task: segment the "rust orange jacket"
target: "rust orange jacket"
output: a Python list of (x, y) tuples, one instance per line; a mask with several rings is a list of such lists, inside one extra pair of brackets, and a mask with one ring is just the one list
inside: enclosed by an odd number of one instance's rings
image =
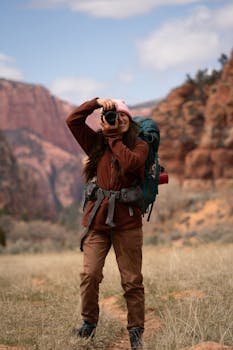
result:
[[(118, 133), (103, 133), (109, 145), (98, 163), (97, 168), (97, 182), (100, 187), (106, 190), (112, 190), (117, 191), (123, 188), (129, 187), (136, 183), (140, 183), (144, 176), (144, 167), (148, 152), (148, 147), (147, 143), (139, 139), (137, 139), (134, 149), (130, 150), (122, 141), (122, 135)], [(97, 102), (97, 98), (84, 103), (73, 110), (71, 114), (67, 118), (67, 124), (75, 138), (86, 154), (89, 155), (97, 142), (97, 133), (86, 124), (86, 118), (96, 109), (100, 108)], [(115, 230), (125, 230), (137, 228), (142, 226), (141, 212), (139, 208), (133, 207), (133, 216), (130, 216), (128, 208), (125, 204), (120, 203), (116, 203), (114, 215), (114, 221), (116, 225)], [(105, 197), (100, 207), (91, 226), (95, 230), (107, 231), (111, 228), (105, 224), (108, 206), (108, 198)], [(87, 227), (88, 217), (94, 205), (94, 201), (89, 201), (85, 207), (82, 224)], [(124, 175), (119, 179), (117, 176), (114, 164), (116, 158), (124, 171)]]

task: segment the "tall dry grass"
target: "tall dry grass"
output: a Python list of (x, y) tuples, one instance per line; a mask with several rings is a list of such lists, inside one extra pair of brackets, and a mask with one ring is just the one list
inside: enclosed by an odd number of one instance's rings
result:
[[(206, 340), (211, 340), (228, 344), (233, 344), (233, 278), (232, 270), (233, 262), (233, 245), (226, 246), (203, 246), (196, 248), (187, 247), (180, 249), (145, 247), (144, 252), (143, 269), (146, 294), (146, 309), (161, 317), (161, 327), (146, 344), (146, 349), (179, 349)], [(107, 349), (108, 345), (121, 336), (122, 328), (119, 322), (101, 312), (96, 338), (93, 342), (74, 338), (71, 333), (72, 328), (80, 323), (79, 276), (82, 263), (82, 256), (78, 251), (69, 253), (36, 255), (0, 256), (0, 344), (21, 345), (28, 349), (50, 350), (97, 349)], [(116, 266), (114, 254), (111, 252), (107, 258), (104, 273), (105, 277), (101, 287), (100, 297), (104, 298), (110, 295), (117, 295), (121, 305), (122, 300), (119, 274)]]
[(233, 346), (233, 247), (233, 246), (202, 246), (198, 248), (167, 249), (161, 250), (158, 255), (153, 249), (148, 249), (146, 261), (144, 268), (145, 283), (147, 291), (147, 308), (154, 309), (155, 313), (160, 315), (162, 322), (162, 326), (160, 332), (156, 333), (154, 337), (148, 345), (148, 349), (170, 350), (183, 348), (201, 342), (211, 340)]

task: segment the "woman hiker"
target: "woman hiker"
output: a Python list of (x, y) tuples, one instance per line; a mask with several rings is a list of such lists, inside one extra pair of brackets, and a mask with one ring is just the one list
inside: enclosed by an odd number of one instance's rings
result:
[[(138, 186), (144, 178), (144, 167), (148, 154), (148, 144), (137, 137), (137, 127), (126, 104), (120, 100), (96, 98), (84, 103), (72, 111), (67, 119), (67, 123), (74, 137), (87, 155), (88, 160), (84, 168), (84, 173), (87, 184), (86, 191), (86, 200), (83, 218), (83, 225), (85, 229), (81, 241), (81, 249), (84, 253), (80, 287), (83, 323), (80, 328), (73, 330), (77, 336), (86, 338), (94, 336), (99, 316), (99, 285), (103, 278), (102, 272), (106, 256), (113, 245), (119, 270), (128, 312), (128, 326), (129, 336), (132, 349), (142, 349), (142, 337), (144, 329), (144, 292), (143, 279), (141, 271), (142, 263), (142, 215), (140, 204), (141, 193), (138, 193)], [(101, 130), (96, 132), (91, 129), (86, 123), (87, 117), (95, 110), (102, 107)]]

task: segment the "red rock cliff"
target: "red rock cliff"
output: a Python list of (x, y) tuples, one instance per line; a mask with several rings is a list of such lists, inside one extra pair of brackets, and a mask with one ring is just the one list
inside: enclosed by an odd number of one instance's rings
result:
[(68, 151), (75, 152), (77, 151), (77, 147), (68, 129), (65, 124), (65, 117), (73, 107), (68, 103), (61, 100), (51, 95), (51, 93), (45, 88), (41, 86), (28, 84), (0, 79), (0, 129), (5, 130), (15, 130), (19, 128), (26, 128), (35, 132), (45, 140)]
[[(17, 215), (25, 213), (29, 218), (36, 217), (55, 219), (58, 211), (80, 200), (82, 181), (81, 175), (82, 157), (79, 146), (74, 140), (65, 123), (66, 116), (73, 107), (69, 104), (51, 95), (48, 90), (43, 87), (0, 79), (0, 129), (4, 132), (5, 140), (2, 135), (2, 149), (7, 149), (7, 143), (12, 150), (12, 158), (17, 166), (7, 167), (5, 161), (0, 164), (1, 185), (0, 208)], [(6, 157), (3, 159), (12, 159)]]
[(213, 83), (198, 84), (197, 82), (190, 82), (171, 91), (165, 100), (159, 103), (153, 111), (153, 116), (160, 126), (161, 132), (161, 142), (160, 155), (162, 161), (170, 172), (176, 175), (187, 183), (196, 182), (200, 184), (200, 180), (214, 184), (230, 183), (230, 181), (233, 177), (233, 54)]

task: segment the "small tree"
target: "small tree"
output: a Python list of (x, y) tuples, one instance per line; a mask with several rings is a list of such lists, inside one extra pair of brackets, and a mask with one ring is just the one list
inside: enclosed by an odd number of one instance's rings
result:
[(219, 59), (218, 60), (220, 64), (222, 69), (223, 69), (224, 66), (228, 60), (228, 58), (226, 54), (222, 53)]
[(0, 245), (4, 247), (6, 246), (6, 234), (4, 230), (0, 227)]
[(220, 70), (216, 70), (214, 69), (211, 71), (206, 68), (202, 70), (200, 68), (195, 75), (193, 79), (190, 74), (186, 74), (186, 82), (189, 83), (195, 84), (199, 89), (200, 93), (200, 97), (204, 100), (205, 98), (204, 87), (207, 83), (208, 84), (210, 85), (215, 83), (219, 78), (224, 67), (224, 66), (228, 60), (228, 58), (226, 54), (222, 53), (219, 59), (218, 60), (221, 65), (221, 69)]

